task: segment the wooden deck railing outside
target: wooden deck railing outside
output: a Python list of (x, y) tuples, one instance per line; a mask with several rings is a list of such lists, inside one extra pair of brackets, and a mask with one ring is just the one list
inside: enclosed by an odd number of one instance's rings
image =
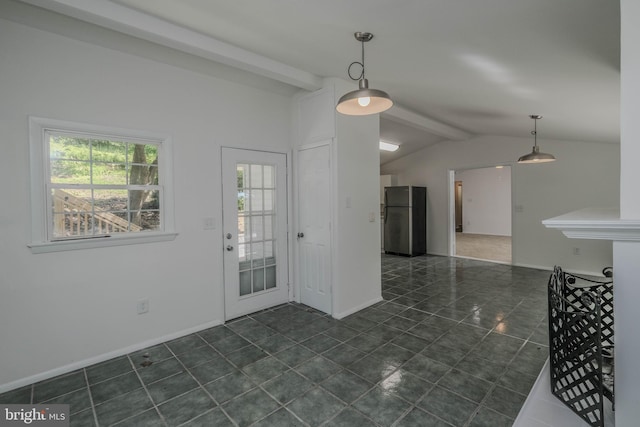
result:
[(59, 189), (54, 189), (53, 197), (55, 218), (54, 221), (54, 234), (57, 236), (73, 236), (89, 234), (103, 234), (119, 232), (137, 231), (141, 231), (142, 227), (132, 223), (112, 213), (93, 209), (91, 203), (76, 197), (66, 191)]

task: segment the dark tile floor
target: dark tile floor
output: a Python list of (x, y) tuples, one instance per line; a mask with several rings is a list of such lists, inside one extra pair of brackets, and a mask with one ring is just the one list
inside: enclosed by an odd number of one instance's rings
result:
[[(409, 258), (382, 255), (384, 301), (339, 321), (299, 304), (285, 304), (201, 332), (0, 395), (1, 403), (70, 403), (72, 426), (349, 426), (485, 426), (498, 427), (511, 425), (547, 356), (546, 292), (548, 272), (472, 260), (432, 256)], [(148, 368), (141, 365), (147, 360), (153, 362)]]

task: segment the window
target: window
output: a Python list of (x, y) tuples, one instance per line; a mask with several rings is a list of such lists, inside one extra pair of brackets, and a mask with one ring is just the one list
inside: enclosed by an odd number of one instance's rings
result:
[(127, 244), (174, 238), (172, 231), (172, 194), (170, 186), (170, 140), (166, 137), (138, 131), (108, 128), (36, 118), (30, 118), (31, 145), (33, 240), (30, 246), (34, 252), (43, 252), (120, 244)]
[(238, 200), (238, 241), (240, 297), (276, 287), (276, 208), (275, 204), (276, 178), (276, 166), (265, 164), (250, 164), (242, 163), (236, 165)]

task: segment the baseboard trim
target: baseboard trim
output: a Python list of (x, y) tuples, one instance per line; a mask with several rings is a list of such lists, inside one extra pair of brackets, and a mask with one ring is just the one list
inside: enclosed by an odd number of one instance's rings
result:
[(340, 313), (334, 314), (333, 315), (334, 318), (340, 320), (350, 315), (368, 307), (377, 303), (383, 300), (382, 296), (379, 296), (362, 304)]
[(149, 340), (116, 350), (98, 355), (40, 373), (4, 384), (0, 384), (0, 394), (9, 391), (31, 384), (45, 380), (102, 362), (117, 357), (121, 356), (152, 346), (197, 332), (223, 324), (222, 320), (216, 320), (211, 322), (206, 323)]
[(529, 268), (543, 270), (549, 271), (553, 271), (553, 268), (547, 267), (549, 266), (544, 266), (531, 264), (521, 263), (515, 263), (512, 265), (519, 267)]
[[(604, 280), (604, 276), (602, 274), (602, 270), (594, 272), (595, 271), (577, 270), (569, 268), (565, 268), (564, 266), (560, 265), (565, 272), (572, 274), (602, 277)], [(553, 271), (553, 267), (533, 265), (519, 263), (513, 265), (515, 266), (543, 270), (551, 272)], [(607, 267), (606, 264), (603, 268)]]
[(495, 260), (479, 258), (467, 256), (457, 255), (454, 256), (454, 258), (466, 259), (480, 261), (504, 265), (514, 265), (510, 262), (507, 262)]
[(427, 255), (443, 256), (447, 257), (451, 255), (445, 254), (447, 253), (433, 252), (428, 252)]

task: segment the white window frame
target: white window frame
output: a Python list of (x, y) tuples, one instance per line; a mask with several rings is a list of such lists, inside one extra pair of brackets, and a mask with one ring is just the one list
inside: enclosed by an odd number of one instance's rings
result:
[[(170, 136), (146, 131), (119, 128), (72, 122), (31, 116), (29, 123), (31, 193), (31, 224), (32, 231), (31, 242), (27, 245), (33, 253), (42, 253), (157, 242), (174, 240), (177, 235), (174, 228), (173, 168), (172, 161), (172, 142)], [(64, 240), (52, 240), (48, 235), (48, 226), (50, 206), (46, 183), (50, 172), (50, 164), (46, 131), (65, 133), (78, 133), (134, 141), (147, 141), (158, 145), (161, 153), (158, 161), (159, 173), (159, 185), (163, 188), (160, 208), (161, 230), (130, 233), (115, 233), (107, 237), (101, 236)]]

